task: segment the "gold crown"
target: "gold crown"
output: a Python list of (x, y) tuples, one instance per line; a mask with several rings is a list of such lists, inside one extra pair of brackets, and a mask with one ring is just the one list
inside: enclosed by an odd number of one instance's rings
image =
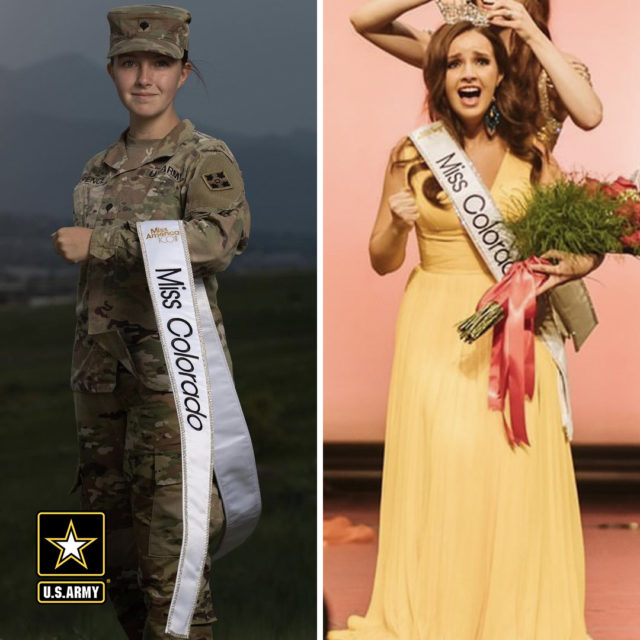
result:
[(489, 26), (489, 22), (485, 13), (478, 9), (476, 5), (466, 0), (455, 0), (446, 2), (442, 0), (436, 0), (436, 3), (444, 19), (445, 23), (451, 24), (463, 21), (468, 21), (472, 23), (476, 26)]

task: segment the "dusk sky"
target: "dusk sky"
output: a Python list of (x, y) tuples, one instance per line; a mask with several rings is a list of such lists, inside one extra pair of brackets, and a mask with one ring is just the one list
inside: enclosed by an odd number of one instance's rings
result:
[[(255, 134), (283, 134), (299, 129), (314, 130), (316, 123), (316, 3), (312, 0), (235, 0), (224, 2), (213, 0), (184, 0), (177, 4), (192, 12), (190, 55), (205, 77), (206, 89), (192, 76), (178, 104), (181, 114), (196, 119), (215, 120), (223, 130)], [(96, 66), (96, 73), (103, 73), (108, 45), (108, 26), (106, 15), (109, 9), (124, 4), (107, 0), (23, 0), (19, 2), (3, 2), (0, 6), (0, 66), (13, 71), (20, 70), (71, 54), (81, 56)], [(88, 78), (78, 77), (78, 92)], [(109, 82), (105, 72), (104, 81)]]

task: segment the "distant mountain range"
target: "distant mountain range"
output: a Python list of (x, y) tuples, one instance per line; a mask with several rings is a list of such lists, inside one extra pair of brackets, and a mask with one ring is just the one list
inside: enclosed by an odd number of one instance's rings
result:
[[(111, 84), (103, 78), (104, 71), (80, 56), (65, 56), (19, 71), (9, 71), (0, 67), (0, 215), (18, 215), (27, 223), (30, 218), (47, 219), (55, 227), (71, 222), (72, 192), (87, 159), (114, 141), (127, 124), (127, 115), (119, 102)], [(285, 136), (267, 135), (259, 137), (218, 129), (213, 118), (193, 116), (192, 120), (198, 129), (224, 140), (230, 146), (242, 169), (252, 213), (252, 228), (256, 237), (273, 244), (263, 249), (268, 253), (284, 251), (282, 238), (287, 237), (286, 251), (312, 254), (316, 227), (316, 136), (314, 131), (298, 131)], [(190, 117), (190, 105), (198, 104), (198, 97), (193, 95), (203, 89), (196, 86), (181, 96), (180, 115)], [(255, 117), (260, 118), (260, 100), (256, 95)], [(202, 116), (202, 109), (195, 108), (196, 115)]]

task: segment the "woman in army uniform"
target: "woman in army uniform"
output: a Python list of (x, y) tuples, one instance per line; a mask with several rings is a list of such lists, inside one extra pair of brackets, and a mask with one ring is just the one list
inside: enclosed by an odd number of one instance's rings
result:
[[(183, 220), (194, 276), (203, 278), (218, 331), (228, 359), (221, 317), (216, 301), (216, 272), (226, 269), (232, 258), (246, 247), (249, 231), (249, 213), (239, 168), (225, 143), (196, 131), (190, 121), (178, 119), (173, 100), (193, 68), (188, 59), (189, 12), (179, 8), (140, 5), (115, 9), (107, 15), (111, 30), (108, 72), (129, 115), (129, 126), (117, 142), (88, 161), (74, 192), (74, 227), (61, 228), (53, 234), (54, 249), (68, 262), (81, 263), (77, 307), (77, 324), (72, 366), (72, 378), (80, 451), (79, 475), (83, 509), (107, 513), (107, 573), (110, 595), (120, 621), (129, 638), (149, 640), (164, 637), (182, 540), (181, 462), (179, 425), (146, 278), (135, 222), (150, 219)], [(212, 610), (207, 561), (189, 638), (211, 639)], [(220, 537), (225, 520), (217, 488), (213, 487), (210, 516), (210, 546)]]

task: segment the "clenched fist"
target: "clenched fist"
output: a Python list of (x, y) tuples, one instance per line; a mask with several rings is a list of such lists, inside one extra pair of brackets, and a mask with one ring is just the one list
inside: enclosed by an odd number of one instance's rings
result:
[(86, 261), (89, 254), (89, 246), (93, 230), (88, 228), (80, 227), (64, 227), (51, 234), (54, 251), (70, 264)]
[(415, 199), (412, 193), (409, 189), (404, 189), (391, 195), (388, 201), (389, 208), (392, 215), (392, 223), (398, 230), (405, 231), (410, 231), (419, 217), (419, 213)]

